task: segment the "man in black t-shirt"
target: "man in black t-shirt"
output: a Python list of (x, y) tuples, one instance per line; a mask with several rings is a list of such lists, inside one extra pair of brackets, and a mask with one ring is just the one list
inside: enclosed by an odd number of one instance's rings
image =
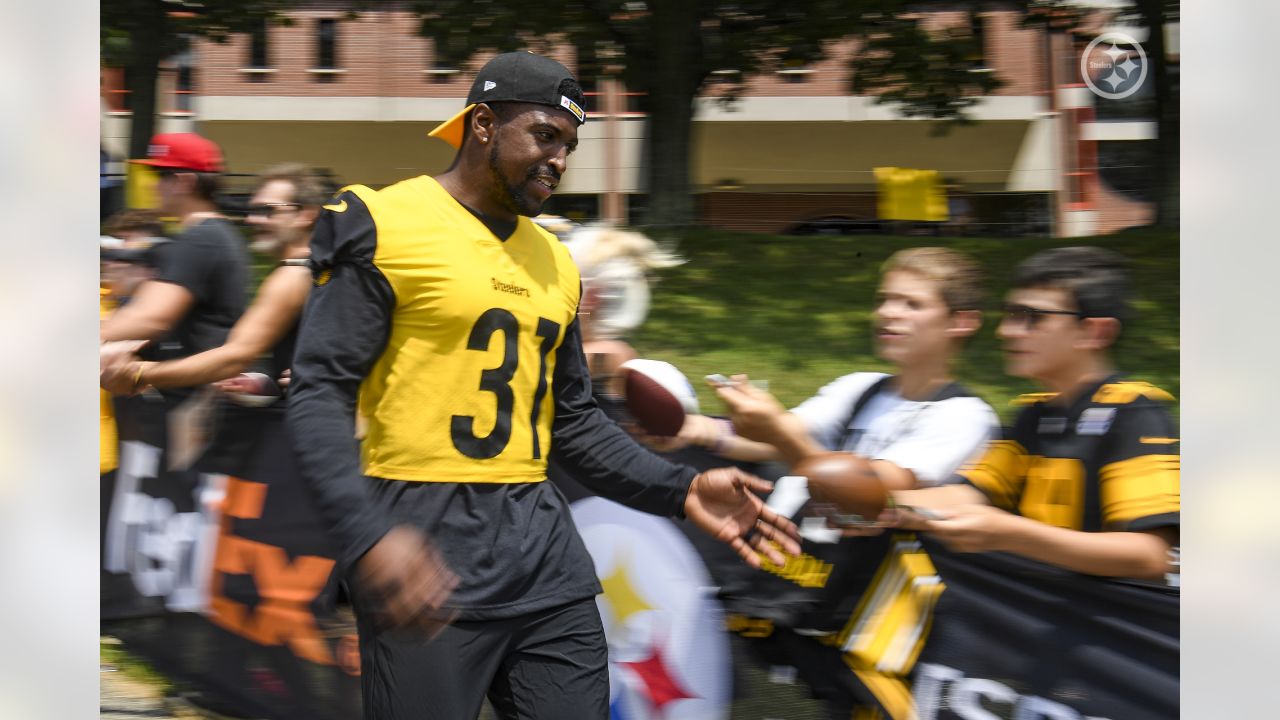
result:
[[(104, 320), (100, 332), (101, 341), (142, 340), (158, 341), (149, 352), (156, 358), (184, 357), (221, 345), (245, 307), (249, 262), (242, 237), (217, 210), (215, 199), (224, 162), (218, 146), (210, 141), (191, 132), (154, 135), (148, 150), (148, 159), (132, 161), (156, 168), (159, 174), (157, 189), (162, 215), (178, 218), (182, 229), (175, 239), (158, 250), (155, 257), (157, 271), (154, 279), (141, 285), (130, 303)], [(145, 377), (129, 378), (134, 388), (145, 385)]]

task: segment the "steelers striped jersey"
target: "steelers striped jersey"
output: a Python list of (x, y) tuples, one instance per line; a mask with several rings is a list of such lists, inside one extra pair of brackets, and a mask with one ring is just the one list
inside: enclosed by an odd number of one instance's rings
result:
[(962, 478), (985, 493), (997, 507), (1052, 525), (1082, 531), (1143, 530), (1180, 524), (1180, 469), (1179, 440), (1166, 406), (1174, 398), (1150, 384), (1111, 377), (1084, 390), (1074, 401), (1066, 405), (1053, 402), (1055, 395), (1039, 394), (1023, 408), (1006, 438), (992, 443), (983, 456), (960, 471)]

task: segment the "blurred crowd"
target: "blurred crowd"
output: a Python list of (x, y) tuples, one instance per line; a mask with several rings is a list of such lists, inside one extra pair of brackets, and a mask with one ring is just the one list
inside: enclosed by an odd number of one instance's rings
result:
[[(854, 454), (887, 497), (883, 514), (854, 517), (834, 496), (769, 497), (770, 505), (794, 518), (805, 541), (804, 552), (836, 568), (817, 585), (776, 595), (749, 587), (730, 609), (731, 626), (758, 630), (767, 621), (770, 639), (757, 644), (765, 664), (793, 664), (835, 718), (876, 702), (850, 693), (832, 677), (847, 670), (841, 656), (848, 652), (902, 680), (911, 676), (913, 653), (892, 661), (876, 656), (847, 628), (901, 622), (874, 632), (920, 636), (928, 617), (899, 615), (876, 590), (888, 562), (906, 566), (920, 579), (935, 575), (931, 567), (896, 553), (889, 539), (925, 532), (958, 553), (1008, 552), (1081, 574), (1165, 583), (1175, 576), (1180, 512), (1177, 437), (1162, 390), (1123, 378), (1109, 351), (1130, 318), (1127, 264), (1113, 252), (1098, 248), (1061, 248), (1036, 255), (1017, 269), (998, 327), (1009, 374), (1038, 381), (1046, 392), (1026, 399), (1013, 427), (1002, 430), (993, 409), (955, 378), (951, 368), (983, 321), (986, 277), (973, 260), (947, 247), (905, 248), (883, 265), (872, 327), (877, 355), (894, 369), (890, 373), (852, 372), (834, 379), (801, 405), (787, 409), (745, 374), (711, 382), (725, 412), (688, 413), (679, 432), (664, 437), (629, 423), (637, 439), (662, 453), (696, 450), (730, 462), (794, 467), (824, 453)], [(328, 280), (308, 263), (312, 229), (334, 190), (314, 169), (292, 163), (264, 170), (241, 219), (222, 212), (218, 201), (223, 162), (218, 146), (196, 134), (157, 135), (143, 164), (156, 173), (157, 208), (124, 210), (104, 220), (101, 242), (102, 473), (118, 464), (111, 396), (149, 395), (177, 414), (221, 403), (275, 409), (288, 402), (294, 344), (309, 292)], [(627, 340), (648, 315), (652, 271), (685, 261), (639, 232), (541, 216), (536, 221), (563, 241), (580, 269), (583, 288), (579, 310), (584, 352), (599, 402), (627, 423), (624, 372), (638, 354)], [(251, 300), (252, 253), (272, 263)], [(208, 429), (184, 428), (192, 454), (208, 444)]]

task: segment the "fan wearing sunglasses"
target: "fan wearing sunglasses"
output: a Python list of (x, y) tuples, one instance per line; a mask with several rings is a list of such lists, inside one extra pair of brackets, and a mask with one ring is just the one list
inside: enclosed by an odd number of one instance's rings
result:
[(1017, 267), (998, 332), (1004, 348), (1006, 373), (1036, 381), (1048, 391), (1027, 397), (1007, 438), (991, 443), (983, 456), (960, 471), (957, 485), (894, 493), (898, 503), (934, 508), (941, 517), (927, 520), (910, 513), (888, 513), (883, 519), (891, 525), (929, 532), (959, 552), (1005, 551), (1085, 574), (1159, 581), (1170, 577), (1179, 537), (1180, 495), (1179, 439), (1167, 407), (1174, 398), (1149, 383), (1125, 380), (1112, 363), (1112, 349), (1129, 315), (1129, 282), (1125, 259), (1114, 252), (1094, 247), (1067, 247), (1039, 252)]
[(291, 162), (266, 170), (249, 204), (246, 221), (255, 236), (250, 246), (257, 252), (273, 257), (280, 265), (263, 280), (255, 300), (231, 330), (224, 344), (189, 357), (157, 363), (129, 357), (110, 374), (111, 383), (104, 382), (104, 387), (119, 394), (130, 394), (148, 386), (159, 388), (187, 387), (216, 382), (221, 389), (236, 393), (271, 396), (277, 394), (274, 388), (263, 388), (266, 378), (242, 374), (260, 357), (268, 353), (268, 379), (287, 377), (301, 311), (313, 282), (307, 260), (312, 229), (322, 204), (329, 198), (329, 189), (309, 167)]

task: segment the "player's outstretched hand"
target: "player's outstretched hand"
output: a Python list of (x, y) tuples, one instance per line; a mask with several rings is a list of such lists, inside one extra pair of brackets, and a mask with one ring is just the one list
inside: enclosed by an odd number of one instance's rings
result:
[(685, 516), (711, 536), (729, 545), (752, 567), (761, 567), (761, 553), (776, 565), (784, 565), (786, 559), (779, 548), (792, 555), (800, 555), (799, 535), (795, 524), (765, 505), (755, 492), (768, 493), (773, 484), (733, 467), (709, 469), (695, 477), (685, 501)]
[(443, 610), (443, 606), (458, 583), (458, 578), (447, 566), (439, 553), (418, 529), (405, 525), (395, 527), (380, 539), (360, 560), (357, 566), (358, 579), (364, 591), (374, 595), (379, 623), (391, 628), (414, 628), (424, 630), (432, 637), (452, 621), (454, 614)]

